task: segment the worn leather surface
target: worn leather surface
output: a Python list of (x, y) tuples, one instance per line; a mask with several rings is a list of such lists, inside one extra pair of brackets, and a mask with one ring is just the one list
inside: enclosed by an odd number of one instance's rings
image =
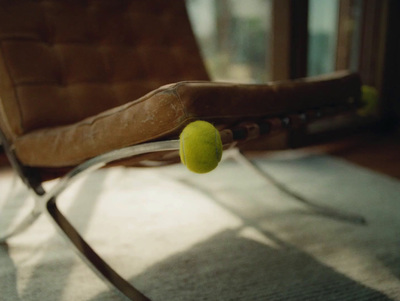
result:
[[(175, 138), (187, 123), (196, 119), (209, 120), (222, 129), (247, 121), (283, 115), (332, 104), (345, 104), (359, 97), (359, 76), (341, 73), (321, 78), (256, 85), (225, 84), (208, 82), (208, 77), (192, 32), (183, 0), (166, 1), (162, 0), (94, 0), (90, 1), (70, 0), (19, 0), (15, 1), (0, 1), (0, 125), (18, 159), (25, 165), (44, 168), (68, 168), (92, 157), (114, 149), (149, 141)], [(170, 162), (176, 159), (161, 154), (151, 158)]]

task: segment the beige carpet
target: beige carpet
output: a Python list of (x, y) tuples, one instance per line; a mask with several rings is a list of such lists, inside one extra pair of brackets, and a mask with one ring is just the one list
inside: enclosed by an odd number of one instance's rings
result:
[[(363, 215), (368, 221), (368, 225), (362, 226), (331, 219), (318, 214), (298, 203), (246, 169), (230, 161), (225, 162), (215, 171), (206, 175), (193, 175), (179, 165), (163, 168), (145, 170), (117, 168), (97, 172), (77, 182), (60, 199), (62, 209), (95, 248), (110, 264), (154, 301), (183, 300), (400, 300), (400, 182), (396, 180), (324, 155), (296, 156), (265, 158), (256, 161), (260, 167), (271, 172), (295, 191), (318, 202)], [(117, 296), (83, 264), (75, 254), (56, 233), (47, 218), (41, 217), (36, 224), (27, 231), (9, 240), (6, 245), (0, 245), (0, 300), (39, 300), (44, 301), (119, 300)], [(19, 184), (12, 199), (4, 200), (12, 177), (4, 170), (0, 175), (0, 226), (2, 230), (17, 219), (26, 195)]]

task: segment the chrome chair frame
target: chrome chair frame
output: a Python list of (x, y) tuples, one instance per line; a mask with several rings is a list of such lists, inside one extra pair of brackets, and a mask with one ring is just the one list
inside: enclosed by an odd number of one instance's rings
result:
[[(62, 177), (47, 193), (41, 184), (36, 185), (32, 183), (32, 178), (26, 178), (22, 173), (21, 177), (30, 189), (34, 197), (34, 205), (30, 213), (21, 220), (16, 226), (0, 237), (0, 243), (4, 243), (9, 238), (23, 231), (35, 222), (40, 215), (44, 213), (48, 216), (53, 223), (60, 234), (69, 242), (73, 245), (77, 253), (90, 268), (113, 289), (120, 293), (121, 297), (131, 300), (146, 301), (150, 300), (123, 278), (100, 257), (82, 237), (79, 233), (57, 207), (57, 197), (68, 187), (78, 179), (91, 172), (101, 168), (111, 162), (150, 152), (170, 151), (179, 149), (179, 140), (164, 141), (141, 144), (116, 150), (100, 155), (82, 163)], [(11, 155), (8, 150), (7, 154), (13, 167), (22, 172), (24, 168), (18, 162), (15, 156)], [(2, 136), (4, 143), (6, 142)]]
[[(114, 161), (152, 152), (171, 151), (179, 150), (180, 140), (170, 140), (140, 144), (111, 151), (88, 160), (80, 164), (62, 177), (58, 181), (47, 193), (34, 171), (20, 163), (12, 151), (3, 133), (0, 130), (0, 137), (7, 156), (12, 166), (34, 196), (34, 205), (30, 213), (13, 228), (0, 237), (0, 243), (4, 243), (9, 238), (21, 232), (30, 226), (44, 212), (50, 219), (58, 231), (74, 248), (76, 252), (91, 269), (124, 299), (142, 301), (151, 300), (143, 294), (122, 277), (99, 256), (84, 239), (57, 207), (57, 197), (68, 187), (79, 178), (105, 166)], [(345, 212), (326, 206), (316, 204), (292, 191), (264, 170), (259, 168), (242, 154), (236, 146), (237, 137), (243, 137), (243, 128), (234, 130), (225, 130), (220, 133), (224, 141), (232, 147), (225, 151), (222, 159), (232, 159), (243, 167), (248, 168), (277, 187), (277, 188), (315, 211), (328, 217), (359, 224), (366, 224), (365, 220), (362, 216)], [(284, 117), (281, 122), (283, 128), (288, 127), (289, 121)], [(265, 123), (259, 127), (269, 133), (270, 128)]]

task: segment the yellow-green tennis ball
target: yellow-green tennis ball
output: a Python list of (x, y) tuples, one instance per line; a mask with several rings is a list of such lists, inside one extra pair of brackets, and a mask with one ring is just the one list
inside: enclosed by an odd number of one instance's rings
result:
[(363, 104), (363, 107), (358, 110), (358, 114), (362, 116), (368, 116), (373, 115), (377, 113), (378, 106), (379, 94), (376, 88), (370, 86), (364, 85), (361, 88), (361, 100)]
[(222, 141), (218, 130), (210, 123), (203, 121), (196, 121), (187, 125), (182, 132), (180, 136), (180, 157), (183, 164), (190, 170), (197, 173), (206, 173), (216, 168), (222, 157)]

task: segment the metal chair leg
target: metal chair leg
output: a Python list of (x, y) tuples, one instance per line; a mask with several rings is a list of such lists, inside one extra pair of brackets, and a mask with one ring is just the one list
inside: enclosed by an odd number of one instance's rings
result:
[(100, 168), (113, 161), (130, 157), (150, 152), (175, 150), (179, 149), (179, 140), (170, 140), (150, 143), (128, 147), (110, 152), (91, 159), (78, 166), (63, 177), (47, 192), (39, 185), (35, 187), (30, 187), (36, 196), (34, 209), (30, 215), (21, 223), (9, 233), (2, 237), (3, 241), (12, 236), (26, 229), (43, 211), (53, 221), (56, 227), (62, 235), (74, 248), (87, 265), (102, 279), (110, 286), (118, 291), (122, 297), (129, 300), (142, 301), (150, 301), (147, 297), (141, 293), (109, 266), (88, 244), (59, 210), (56, 203), (56, 197), (62, 193), (67, 187), (80, 177)]
[(329, 217), (349, 222), (363, 225), (367, 223), (366, 219), (362, 216), (356, 214), (345, 212), (341, 210), (327, 206), (317, 204), (306, 198), (292, 191), (286, 186), (275, 178), (270, 174), (264, 170), (262, 170), (241, 153), (238, 148), (233, 148), (224, 152), (225, 158), (231, 158), (238, 163), (243, 166), (253, 171), (266, 180), (271, 183), (281, 191), (292, 197), (296, 200), (300, 202), (314, 210), (314, 211)]
[(56, 199), (52, 198), (47, 202), (46, 213), (54, 223), (54, 224), (61, 235), (69, 242), (70, 242), (82, 260), (102, 279), (112, 288), (117, 290), (121, 297), (129, 300), (142, 301), (150, 301), (150, 299), (148, 298), (123, 278), (102, 259), (81, 236), (62, 213), (57, 209)]

